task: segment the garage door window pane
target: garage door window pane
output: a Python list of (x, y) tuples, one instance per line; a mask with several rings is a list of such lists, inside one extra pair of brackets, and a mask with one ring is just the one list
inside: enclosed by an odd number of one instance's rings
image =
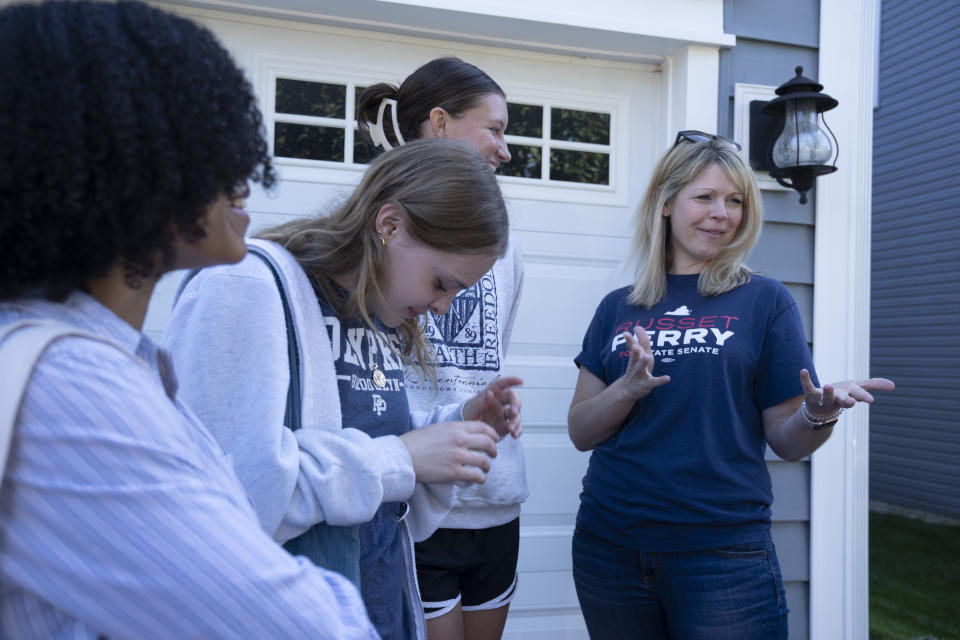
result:
[(356, 164), (369, 164), (381, 151), (380, 149), (363, 138), (359, 131), (354, 131), (354, 157), (353, 162)]
[(603, 153), (567, 150), (552, 149), (550, 155), (550, 180), (602, 185), (609, 185), (609, 154)]
[(354, 91), (354, 113), (353, 117), (356, 121), (358, 118), (358, 112), (359, 100), (360, 96), (367, 87), (363, 86), (355, 86)]
[(326, 127), (277, 122), (274, 129), (274, 151), (276, 156), (281, 157), (344, 162), (344, 130), (336, 127)]
[(557, 140), (608, 145), (610, 141), (610, 114), (577, 110), (554, 108), (551, 111), (551, 139)]
[[(354, 143), (353, 162), (356, 164), (369, 164), (382, 151), (363, 137), (358, 128), (354, 130)], [(358, 121), (358, 108), (360, 96), (366, 88), (365, 86), (354, 86), (354, 120)]]
[(342, 85), (305, 81), (282, 78), (276, 78), (276, 94), (275, 109), (277, 113), (282, 113), (320, 117), (345, 118), (346, 87)]
[(539, 179), (542, 174), (542, 151), (540, 147), (527, 145), (507, 144), (512, 157), (510, 162), (501, 164), (495, 172), (499, 175)]
[(543, 106), (521, 104), (517, 103), (508, 103), (508, 123), (507, 130), (510, 135), (517, 136), (540, 138), (543, 134)]

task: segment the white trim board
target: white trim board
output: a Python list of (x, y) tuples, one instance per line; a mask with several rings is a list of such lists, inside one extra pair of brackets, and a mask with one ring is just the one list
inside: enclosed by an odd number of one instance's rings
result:
[(656, 156), (673, 144), (676, 132), (687, 129), (714, 131), (716, 127), (719, 92), (719, 48), (692, 45), (680, 48), (663, 63), (663, 77), (661, 103), (663, 118), (662, 140)]
[[(844, 151), (838, 172), (818, 178), (816, 198), (815, 261), (814, 268), (814, 357), (821, 380), (830, 381), (864, 377), (869, 374), (870, 308), (870, 268), (872, 164), (872, 111), (874, 91), (877, 6), (875, 0), (851, 0), (821, 3), (820, 25), (819, 80), (840, 103), (832, 119), (833, 129)], [(831, 439), (811, 457), (811, 515), (810, 639), (817, 640), (837, 639), (866, 640), (869, 636), (868, 605), (868, 407), (860, 405), (842, 417)]]
[[(775, 87), (771, 86), (740, 83), (734, 83), (734, 124), (733, 139), (742, 146), (744, 156), (749, 160), (750, 140), (750, 102), (754, 100), (769, 101), (776, 97)], [(789, 191), (790, 189), (781, 185), (766, 171), (755, 171), (758, 184), (761, 190), (780, 191)]]
[(634, 0), (604, 0), (587, 5), (571, 0), (561, 2), (542, 0), (520, 3), (498, 0), (473, 3), (468, 9), (437, 0), (327, 0), (321, 4), (297, 0), (275, 0), (267, 4), (250, 0), (167, 0), (168, 4), (187, 7), (192, 11), (219, 11), (262, 18), (378, 31), (393, 36), (410, 36), (455, 40), (459, 42), (557, 54), (631, 61), (658, 61), (686, 44), (699, 44), (709, 47), (735, 47), (735, 36), (722, 31), (723, 0), (676, 0), (670, 3), (645, 2), (646, 6), (638, 9)]

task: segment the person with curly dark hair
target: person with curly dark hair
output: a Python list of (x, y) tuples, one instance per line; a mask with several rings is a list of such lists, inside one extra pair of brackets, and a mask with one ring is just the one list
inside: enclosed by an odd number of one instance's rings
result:
[[(262, 531), (246, 493), (209, 432), (177, 400), (177, 383), (169, 356), (140, 331), (157, 278), (169, 270), (240, 261), (247, 251), (244, 236), (249, 220), (242, 207), (250, 177), (270, 187), (274, 177), (252, 88), (229, 55), (206, 28), (140, 3), (79, 2), (11, 5), (0, 10), (0, 312), (0, 594), (0, 638), (251, 637), (377, 638), (356, 588), (343, 577), (288, 554)], [(27, 336), (51, 328), (68, 331), (42, 352), (35, 366), (19, 374), (20, 360), (7, 354)], [(23, 394), (8, 391), (22, 380)]]

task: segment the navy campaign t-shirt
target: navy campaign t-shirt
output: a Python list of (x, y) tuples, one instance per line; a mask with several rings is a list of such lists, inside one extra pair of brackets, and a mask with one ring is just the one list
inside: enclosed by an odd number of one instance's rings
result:
[(625, 373), (629, 357), (623, 333), (641, 327), (649, 337), (654, 358), (653, 375), (670, 375), (672, 380), (636, 403), (619, 431), (593, 450), (584, 480), (577, 526), (618, 544), (643, 551), (678, 551), (704, 549), (765, 539), (770, 526), (771, 482), (764, 462), (765, 442), (760, 411), (801, 394), (800, 369), (807, 368), (817, 383), (796, 304), (782, 283), (753, 274), (750, 282), (720, 296), (704, 297), (697, 292), (698, 275), (668, 275), (665, 299), (649, 310), (626, 303), (629, 287), (612, 291), (600, 304), (584, 338), (582, 352), (574, 359), (608, 386)]
[[(373, 437), (403, 434), (411, 429), (409, 407), (404, 385), (404, 372), (400, 357), (400, 339), (397, 331), (377, 323), (378, 332), (365, 325), (361, 318), (339, 319), (317, 290), (321, 310), (330, 336), (339, 391), (343, 427), (356, 428)], [(405, 506), (400, 502), (384, 502), (371, 521), (359, 525), (361, 593), (371, 621), (383, 639), (398, 639), (412, 637), (412, 620), (404, 594), (403, 555), (403, 542), (398, 519)], [(393, 352), (383, 340), (388, 340), (393, 346)]]

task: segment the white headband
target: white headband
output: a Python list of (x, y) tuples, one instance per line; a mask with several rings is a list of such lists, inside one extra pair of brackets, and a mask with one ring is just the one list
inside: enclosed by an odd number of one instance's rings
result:
[(383, 120), (385, 108), (389, 105), (392, 107), (391, 112), (393, 128), (395, 134), (398, 142), (398, 146), (403, 146), (405, 142), (401, 134), (397, 115), (398, 105), (396, 100), (388, 98), (383, 98), (379, 106), (376, 123), (369, 127), (370, 136), (374, 144), (381, 147), (385, 150), (389, 150), (393, 148), (389, 142), (383, 128)]

